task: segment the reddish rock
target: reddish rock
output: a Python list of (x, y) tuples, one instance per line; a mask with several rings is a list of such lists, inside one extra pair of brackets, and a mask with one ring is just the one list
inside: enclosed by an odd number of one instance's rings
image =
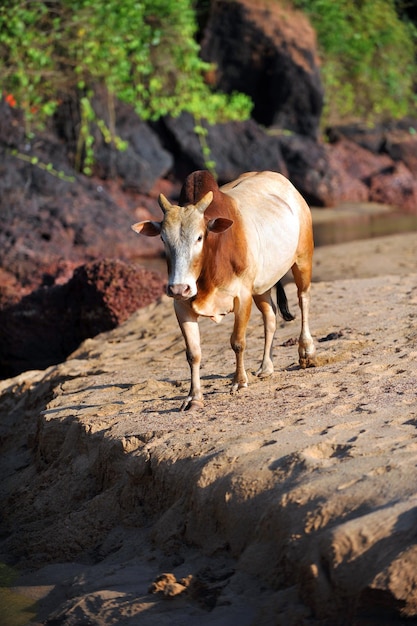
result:
[[(159, 273), (116, 260), (104, 260), (99, 262), (91, 263), (78, 267), (68, 285), (70, 297), (77, 298), (80, 311), (80, 321), (83, 334), (90, 336), (114, 327), (123, 322), (136, 310), (149, 304), (161, 296), (165, 289), (166, 280)], [(104, 310), (110, 322), (103, 321)]]
[[(402, 161), (395, 160), (386, 153), (376, 154), (343, 137), (336, 142), (327, 146), (329, 164), (334, 173), (336, 184), (333, 200), (335, 204), (345, 201), (356, 202), (372, 201), (392, 205), (400, 210), (417, 214), (417, 182), (413, 174)], [(413, 165), (414, 149), (417, 143), (404, 141), (393, 144), (390, 152), (394, 156), (399, 156), (402, 149), (408, 152), (410, 165)]]
[(391, 205), (403, 211), (417, 215), (417, 181), (415, 177), (403, 163), (399, 161), (392, 170), (380, 173), (372, 177), (369, 186), (369, 200)]
[(343, 125), (326, 129), (326, 134), (330, 143), (334, 144), (343, 140), (348, 140), (358, 145), (376, 155), (387, 154), (393, 161), (403, 161), (413, 174), (417, 172), (417, 118), (406, 117), (399, 120), (376, 125), (371, 127), (360, 123)]
[(417, 176), (417, 134), (412, 134), (408, 131), (397, 130), (388, 133), (386, 139), (385, 146), (385, 150), (393, 160), (403, 162), (409, 170), (414, 176)]
[(361, 173), (369, 173), (369, 167), (361, 168), (360, 159), (364, 159), (366, 163), (370, 153), (351, 141), (342, 140), (335, 144), (327, 145), (326, 149), (329, 165), (333, 172), (335, 184), (332, 196), (330, 199), (333, 205), (346, 201), (357, 202), (365, 202), (369, 200), (369, 190), (363, 179), (358, 176)]
[(85, 339), (111, 329), (127, 319), (134, 311), (154, 301), (164, 292), (165, 279), (158, 273), (114, 260), (104, 260), (100, 262), (86, 264), (76, 269), (70, 281), (63, 285), (39, 289), (26, 296), (19, 302), (0, 311), (0, 378), (8, 378), (28, 369), (42, 369), (62, 361)]
[[(23, 288), (35, 288), (53, 283), (55, 277), (64, 275), (67, 280), (70, 276), (69, 269), (86, 262), (106, 258), (119, 258), (126, 261), (161, 254), (162, 248), (160, 242), (144, 238), (139, 239), (131, 230), (130, 225), (138, 220), (135, 208), (142, 206), (145, 210), (146, 217), (155, 216), (161, 217), (161, 212), (155, 197), (147, 196), (130, 191), (123, 194), (119, 180), (119, 193), (114, 193), (114, 187), (96, 178), (91, 180), (75, 173), (73, 182), (62, 179), (26, 162), (19, 158), (4, 154), (2, 158), (0, 145), (0, 211), (2, 218), (0, 229), (0, 266), (12, 275)], [(52, 162), (56, 168), (61, 166), (54, 156), (58, 148), (56, 139), (48, 135), (38, 138), (32, 152), (39, 154), (43, 162)]]
[(363, 148), (357, 144), (347, 139), (342, 140), (330, 146), (329, 153), (330, 164), (333, 170), (338, 170), (343, 169), (348, 176), (361, 182), (367, 184), (374, 175), (394, 170), (394, 161), (386, 154), (377, 155)]
[(348, 140), (375, 154), (382, 154), (385, 141), (385, 130), (380, 124), (373, 127), (371, 127), (359, 123), (353, 124), (340, 125), (332, 127), (326, 129), (326, 136), (330, 143), (336, 143), (344, 139)]
[(2, 268), (0, 268), (0, 309), (16, 304), (21, 298), (30, 292), (30, 288), (23, 288), (14, 275)]
[(333, 192), (325, 206), (335, 206), (342, 202), (365, 202), (369, 201), (369, 188), (361, 181), (353, 178), (341, 168), (338, 168), (334, 173), (334, 182), (335, 184)]

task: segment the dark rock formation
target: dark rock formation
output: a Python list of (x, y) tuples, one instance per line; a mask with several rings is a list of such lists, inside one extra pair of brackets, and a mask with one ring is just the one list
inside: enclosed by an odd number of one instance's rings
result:
[[(117, 100), (114, 107), (114, 122), (109, 119), (109, 109), (106, 94), (101, 94), (94, 99), (94, 109), (99, 118), (103, 120), (110, 129), (114, 123), (115, 136), (126, 143), (126, 147), (122, 150), (107, 140), (96, 125), (92, 124), (91, 131), (94, 137), (94, 145), (95, 155), (94, 172), (100, 179), (109, 179), (120, 178), (122, 187), (144, 193), (150, 192), (158, 179), (166, 175), (173, 165), (172, 155), (163, 148), (158, 138), (149, 125), (139, 119), (132, 107)], [(72, 162), (76, 161), (77, 141), (75, 130), (80, 122), (79, 106), (75, 100), (65, 100), (59, 108), (54, 117), (55, 128), (59, 136), (64, 140), (68, 158)]]
[[(231, 122), (208, 127), (207, 143), (210, 149), (210, 157), (216, 164), (216, 171), (220, 184), (231, 181), (245, 171), (273, 170), (287, 175), (287, 168), (281, 152), (280, 143), (277, 137), (270, 135), (252, 120), (242, 122)], [(164, 123), (165, 127), (170, 136), (170, 143), (175, 154), (176, 174), (179, 178), (185, 178), (191, 171), (207, 168), (199, 140), (194, 131), (195, 122), (190, 114), (183, 114), (177, 118), (165, 118)]]
[(102, 141), (97, 153), (97, 173), (102, 179), (120, 177), (124, 188), (143, 193), (149, 193), (157, 181), (169, 172), (173, 164), (173, 156), (163, 149), (156, 134), (152, 131), (149, 125), (139, 120), (132, 110), (125, 106), (120, 108), (118, 115), (118, 124), (116, 130), (120, 137), (128, 143), (127, 150), (118, 150)]
[(295, 134), (289, 135), (282, 134), (278, 137), (282, 153), (288, 172), (288, 177), (311, 206), (333, 206), (337, 192), (335, 176), (330, 164), (328, 155), (323, 144), (310, 138)]
[(118, 261), (106, 260), (100, 262), (83, 265), (76, 269), (72, 278), (65, 285), (41, 288), (22, 298), (20, 302), (0, 310), (0, 378), (8, 378), (28, 369), (42, 369), (62, 361), (85, 339), (111, 329), (127, 319), (134, 311), (156, 300), (164, 291), (165, 283), (160, 274)]
[(263, 126), (274, 126), (311, 137), (316, 138), (323, 104), (323, 89), (320, 77), (315, 34), (305, 15), (279, 3), (244, 0), (233, 1), (219, 0), (212, 3), (208, 22), (201, 42), (203, 58), (216, 64), (217, 72), (215, 86), (220, 90), (227, 93), (238, 91), (248, 94), (254, 102), (253, 119)]
[[(0, 228), (0, 267), (13, 276), (24, 289), (52, 284), (57, 277), (71, 277), (68, 268), (102, 258), (119, 258), (127, 260), (159, 253), (154, 241), (151, 246), (147, 240), (139, 240), (130, 229), (130, 225), (139, 219), (161, 215), (156, 199), (157, 189), (153, 195), (138, 194), (133, 192), (116, 193), (112, 185), (96, 178), (89, 179), (74, 172), (69, 165), (62, 142), (51, 132), (44, 132), (25, 144), (20, 132), (21, 126), (14, 110), (10, 115), (9, 107), (3, 103), (0, 112), (0, 121), (4, 110), (9, 117), (10, 126), (5, 128), (0, 124), (0, 211), (2, 218)], [(24, 160), (35, 156), (43, 164), (52, 164), (53, 173)], [(72, 181), (60, 177), (55, 173), (61, 170), (73, 177)]]

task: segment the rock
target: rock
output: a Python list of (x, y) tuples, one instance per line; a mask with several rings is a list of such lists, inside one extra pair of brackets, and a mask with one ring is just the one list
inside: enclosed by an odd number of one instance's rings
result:
[(334, 206), (336, 191), (336, 183), (333, 171), (330, 165), (327, 152), (322, 144), (310, 138), (299, 135), (288, 135), (282, 134), (278, 136), (282, 153), (288, 172), (288, 176), (291, 181), (305, 198), (310, 205), (317, 206)]
[(385, 124), (379, 124), (372, 128), (357, 124), (341, 126), (326, 130), (330, 143), (328, 150), (328, 157), (337, 179), (337, 191), (335, 201), (364, 201), (368, 200), (392, 205), (407, 212), (417, 214), (417, 185), (416, 181), (417, 167), (417, 120), (413, 118), (406, 118)]
[(118, 150), (101, 139), (96, 151), (96, 163), (95, 170), (98, 176), (103, 179), (119, 177), (123, 180), (122, 184), (125, 189), (132, 189), (145, 194), (151, 191), (157, 180), (165, 176), (173, 166), (173, 156), (160, 145), (158, 137), (152, 130), (148, 124), (140, 120), (131, 107), (119, 102), (116, 107), (116, 134), (129, 144), (126, 150)]
[(380, 124), (373, 127), (357, 123), (355, 124), (338, 125), (326, 129), (325, 133), (330, 143), (333, 144), (345, 139), (356, 144), (369, 151), (375, 154), (379, 154), (383, 151), (385, 140), (384, 128)]
[(333, 171), (335, 180), (333, 202), (337, 203), (345, 201), (371, 201), (394, 206), (403, 211), (417, 214), (417, 183), (415, 177), (402, 161), (393, 158), (402, 154), (412, 167), (417, 163), (417, 142), (412, 138), (389, 144), (387, 137), (393, 136), (386, 132), (384, 143), (391, 155), (384, 152), (377, 154), (342, 136), (334, 143), (328, 145), (326, 149), (328, 161)]
[[(109, 130), (113, 125), (115, 135), (127, 143), (126, 149), (119, 149), (106, 138), (95, 123), (90, 125), (90, 132), (94, 138), (94, 160), (93, 169), (95, 174), (102, 179), (121, 177), (123, 187), (146, 193), (150, 192), (158, 179), (164, 176), (172, 166), (172, 157), (161, 145), (156, 134), (152, 130), (149, 125), (141, 120), (135, 113), (132, 107), (120, 101), (116, 100), (114, 107), (114, 120), (109, 119), (108, 97), (103, 90), (98, 89), (92, 103), (95, 113), (106, 125)], [(75, 130), (80, 123), (79, 102), (73, 99), (66, 99), (60, 106), (54, 116), (55, 129), (57, 133), (64, 141), (69, 161), (74, 164), (79, 156), (77, 152), (77, 136)]]
[(163, 278), (155, 272), (114, 260), (105, 260), (84, 265), (77, 268), (68, 283), (48, 288), (41, 288), (22, 298), (20, 302), (4, 308), (0, 312), (0, 379), (14, 376), (25, 370), (42, 369), (62, 361), (85, 339), (111, 329), (126, 320), (133, 312), (160, 297), (164, 290), (165, 283)]
[[(210, 157), (215, 163), (215, 168), (220, 184), (231, 181), (246, 171), (254, 171), (271, 170), (280, 172), (286, 175), (287, 171), (286, 165), (282, 155), (279, 140), (266, 132), (253, 120), (242, 122), (231, 122), (207, 127), (208, 132), (207, 143), (210, 149)], [(201, 145), (194, 130), (195, 122), (190, 114), (183, 114), (177, 118), (166, 118), (164, 122), (175, 144), (177, 176), (181, 178), (196, 170), (207, 168)]]
[(21, 284), (17, 281), (15, 276), (2, 268), (0, 268), (0, 309), (16, 304), (22, 297), (30, 292), (30, 288), (24, 289)]
[(216, 65), (215, 88), (227, 93), (238, 91), (248, 94), (254, 102), (253, 119), (263, 126), (287, 129), (316, 139), (323, 102), (323, 88), (321, 83), (315, 34), (305, 15), (281, 3), (253, 0), (239, 0), (235, 2), (219, 0), (212, 3), (208, 21), (201, 42), (201, 54), (204, 59)]
[(416, 178), (402, 162), (398, 162), (392, 170), (383, 171), (372, 177), (369, 183), (369, 199), (376, 202), (389, 204), (403, 211), (416, 215), (417, 213), (417, 182)]
[(329, 151), (333, 169), (344, 169), (351, 178), (358, 180), (364, 184), (368, 184), (374, 175), (390, 172), (394, 169), (394, 164), (391, 158), (387, 155), (382, 154), (377, 155), (361, 147), (357, 144), (349, 140), (344, 139), (335, 144), (332, 144)]
[(417, 177), (417, 136), (416, 132), (417, 128), (417, 122), (415, 131), (414, 129), (414, 134), (410, 134), (410, 131), (404, 131), (398, 130), (387, 133), (384, 148), (390, 157), (396, 162), (402, 162), (408, 169), (414, 177)]
[(333, 192), (331, 197), (334, 205), (344, 201), (359, 202), (367, 202), (369, 199), (369, 190), (366, 184), (359, 176), (359, 172), (360, 164), (355, 156), (359, 151), (359, 155), (367, 159), (369, 154), (365, 149), (361, 148), (354, 143), (342, 140), (334, 144), (328, 145), (325, 148), (327, 154), (327, 158), (333, 173), (334, 181), (334, 185)]
[(186, 586), (181, 583), (177, 581), (174, 575), (170, 573), (164, 573), (157, 577), (155, 581), (151, 585), (149, 589), (149, 593), (154, 594), (162, 594), (166, 597), (171, 598), (183, 594), (187, 590)]
[(21, 110), (9, 106), (4, 99), (0, 99), (0, 145), (6, 146), (11, 148), (15, 148), (23, 146), (25, 139), (25, 128), (23, 118), (23, 114)]
[(406, 117), (399, 120), (388, 122), (385, 124), (377, 124), (371, 127), (360, 123), (336, 126), (331, 128), (326, 129), (326, 136), (330, 143), (334, 144), (345, 139), (358, 145), (376, 155), (387, 154), (393, 161), (403, 161), (413, 174), (417, 171), (417, 118)]
[[(0, 209), (2, 217), (0, 232), (0, 264), (3, 269), (13, 275), (23, 288), (34, 288), (50, 283), (70, 267), (89, 261), (112, 257), (128, 261), (133, 258), (161, 255), (162, 243), (155, 241), (139, 240), (129, 227), (139, 219), (138, 215), (144, 215), (143, 219), (161, 215), (156, 198), (130, 192), (116, 191), (112, 185), (98, 179), (90, 179), (73, 173), (74, 181), (64, 180), (34, 165), (25, 162), (20, 158), (0, 153)], [(62, 156), (56, 157), (62, 148), (56, 138), (48, 134), (37, 137), (29, 153), (37, 155), (44, 162), (51, 162), (55, 168), (65, 165)], [(138, 205), (143, 208), (138, 214)]]

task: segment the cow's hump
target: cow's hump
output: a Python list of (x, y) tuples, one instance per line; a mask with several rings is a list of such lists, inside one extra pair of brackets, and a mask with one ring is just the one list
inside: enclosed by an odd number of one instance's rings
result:
[(185, 181), (180, 192), (179, 203), (182, 207), (188, 204), (196, 204), (207, 192), (212, 191), (215, 198), (220, 192), (218, 185), (212, 174), (206, 170), (199, 170), (190, 174)]
[(206, 220), (218, 217), (225, 217), (231, 219), (236, 222), (237, 219), (234, 201), (226, 194), (221, 191), (215, 179), (211, 173), (206, 170), (199, 170), (190, 174), (186, 179), (183, 185), (180, 193), (179, 202), (180, 206), (185, 206), (189, 204), (195, 205), (210, 190), (213, 194), (213, 200), (209, 206), (205, 213)]

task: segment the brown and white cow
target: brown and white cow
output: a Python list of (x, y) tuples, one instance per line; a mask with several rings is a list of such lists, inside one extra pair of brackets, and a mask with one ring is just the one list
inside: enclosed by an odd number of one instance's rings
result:
[(148, 220), (132, 225), (133, 230), (147, 236), (160, 235), (165, 247), (168, 269), (167, 294), (173, 298), (176, 315), (185, 341), (187, 358), (191, 372), (191, 385), (189, 394), (182, 404), (182, 410), (203, 405), (200, 378), (201, 351), (198, 318), (204, 316), (218, 322), (228, 313), (233, 311), (235, 318), (230, 342), (236, 356), (236, 368), (232, 385), (232, 392), (248, 385), (244, 362), (247, 326), (251, 311), (252, 298), (262, 314), (265, 332), (263, 359), (257, 375), (264, 377), (273, 373), (272, 344), (276, 326), (276, 307), (271, 296), (272, 287), (277, 286), (278, 304), (284, 319), (293, 319), (288, 310), (284, 289), (279, 281), (291, 267), (296, 282), (301, 313), (301, 333), (299, 339), (299, 362), (302, 369), (315, 364), (315, 349), (308, 322), (313, 248), (312, 220), (310, 210), (304, 199), (285, 177), (275, 172), (252, 172), (241, 175), (238, 179), (219, 188), (211, 174), (206, 171), (197, 171), (188, 176), (182, 188), (178, 206), (172, 204), (161, 194), (158, 200), (164, 214), (162, 222)]

